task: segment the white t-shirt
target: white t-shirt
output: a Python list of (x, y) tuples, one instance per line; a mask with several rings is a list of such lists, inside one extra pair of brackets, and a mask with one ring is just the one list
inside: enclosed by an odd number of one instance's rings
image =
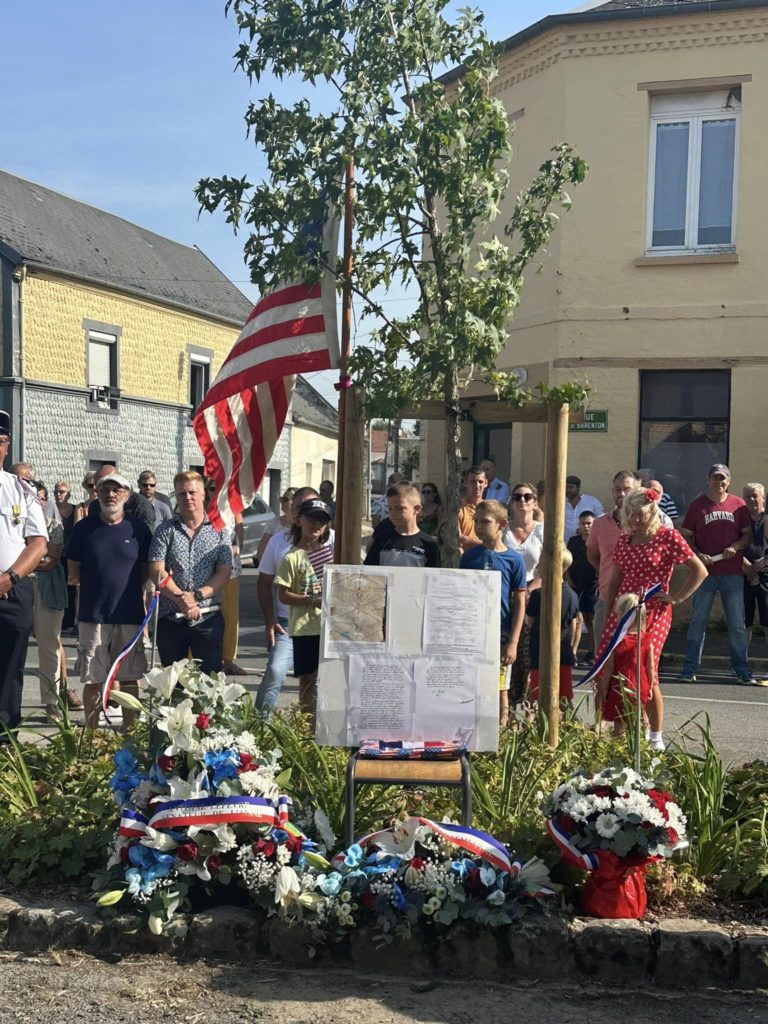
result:
[[(272, 535), (266, 547), (263, 555), (259, 563), (259, 574), (263, 573), (273, 577), (277, 575), (277, 570), (284, 556), (293, 546), (290, 539), (291, 528), (282, 528), (279, 532)], [(276, 615), (281, 618), (288, 619), (289, 614), (288, 607), (279, 601), (277, 597), (276, 588), (273, 587), (273, 596)], [(333, 546), (335, 539), (334, 530), (331, 530), (327, 544)]]
[(39, 537), (49, 538), (44, 513), (36, 493), (28, 483), (21, 481), (16, 475), (0, 470), (0, 571), (4, 571), (14, 564), (25, 548), (26, 538)]
[(575, 508), (567, 498), (565, 504), (565, 515), (564, 544), (577, 533), (581, 513), (587, 510), (591, 511), (596, 518), (604, 514), (604, 509), (601, 503), (596, 497), (586, 494), (581, 494)]
[(530, 583), (534, 578), (541, 556), (543, 548), (543, 523), (537, 521), (528, 537), (522, 542), (518, 542), (514, 537), (510, 528), (506, 529), (502, 537), (502, 541), (508, 549), (517, 552), (522, 556), (525, 566), (527, 583)]

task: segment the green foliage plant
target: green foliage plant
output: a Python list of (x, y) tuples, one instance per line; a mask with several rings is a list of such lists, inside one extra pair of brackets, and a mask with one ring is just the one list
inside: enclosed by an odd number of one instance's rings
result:
[[(267, 76), (299, 86), (303, 97), (288, 105), (270, 91), (249, 105), (245, 118), (248, 131), (266, 162), (266, 174), (259, 184), (232, 175), (201, 179), (195, 192), (203, 210), (222, 210), (233, 227), (248, 232), (244, 247), (253, 282), (263, 291), (280, 281), (308, 278), (301, 228), (324, 220), (329, 205), (343, 206), (343, 166), (352, 162), (356, 189), (351, 276), (346, 279), (362, 319), (373, 318), (370, 343), (357, 346), (347, 369), (366, 389), (371, 416), (391, 416), (430, 400), (444, 404), (446, 429), (446, 519), (455, 528), (446, 530), (445, 565), (458, 562), (460, 393), (476, 381), (500, 398), (519, 405), (534, 397), (557, 403), (585, 399), (583, 384), (524, 391), (515, 375), (499, 371), (495, 365), (508, 339), (508, 323), (518, 305), (525, 269), (544, 252), (559, 218), (554, 208), (569, 209), (568, 189), (584, 180), (587, 164), (569, 144), (556, 145), (531, 184), (511, 202), (511, 213), (501, 217), (508, 193), (512, 127), (502, 101), (494, 94), (498, 53), (485, 31), (481, 12), (466, 8), (452, 22), (445, 15), (448, 0), (302, 0), (227, 0), (226, 9), (234, 13), (243, 40), (235, 58), (254, 86)], [(382, 301), (393, 285), (408, 286), (415, 296), (412, 311), (392, 314)], [(342, 282), (342, 271), (335, 254), (326, 253), (313, 264), (316, 276), (326, 267)]]

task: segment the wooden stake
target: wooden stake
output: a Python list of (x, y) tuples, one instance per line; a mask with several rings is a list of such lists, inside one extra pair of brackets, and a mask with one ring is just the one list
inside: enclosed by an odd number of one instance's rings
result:
[(365, 492), (364, 481), (364, 455), (365, 451), (364, 434), (365, 423), (364, 419), (363, 396), (361, 389), (355, 386), (346, 391), (345, 439), (344, 444), (344, 489), (342, 494), (337, 495), (337, 509), (342, 506), (342, 519), (344, 527), (338, 548), (337, 563), (347, 565), (360, 565), (363, 506)]
[[(345, 198), (342, 267), (342, 311), (341, 326), (340, 379), (344, 379), (351, 350), (352, 309), (352, 293), (351, 289), (354, 200), (354, 163), (349, 159), (345, 169)], [(342, 540), (346, 526), (344, 517), (347, 483), (345, 478), (346, 448), (347, 394), (349, 389), (342, 387), (339, 398), (338, 419), (338, 445), (336, 491), (337, 499), (336, 507), (334, 559), (337, 564), (341, 559)]]
[(639, 774), (641, 770), (641, 745), (643, 710), (641, 699), (642, 688), (641, 683), (642, 660), (641, 651), (642, 627), (642, 611), (644, 606), (642, 602), (643, 594), (641, 591), (638, 595), (638, 603), (636, 615), (637, 646), (636, 657), (636, 693), (635, 697), (636, 703), (635, 730), (635, 769)]
[(542, 586), (539, 667), (539, 701), (540, 713), (547, 717), (549, 728), (549, 745), (556, 748), (559, 743), (560, 710), (559, 703), (559, 674), (560, 666), (563, 538), (565, 522), (565, 485), (569, 408), (566, 404), (560, 407), (551, 406), (548, 411), (546, 446), (545, 487), (547, 510), (544, 519), (544, 540), (541, 564)]

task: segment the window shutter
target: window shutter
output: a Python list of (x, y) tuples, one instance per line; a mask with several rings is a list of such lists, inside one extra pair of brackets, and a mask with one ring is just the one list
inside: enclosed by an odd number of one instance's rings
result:
[(112, 385), (111, 366), (111, 344), (89, 339), (88, 377), (88, 387), (108, 387)]

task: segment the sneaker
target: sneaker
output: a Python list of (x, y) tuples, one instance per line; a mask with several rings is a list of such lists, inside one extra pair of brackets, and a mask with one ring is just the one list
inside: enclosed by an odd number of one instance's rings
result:
[(56, 724), (60, 722), (62, 718), (59, 706), (56, 704), (46, 704), (44, 711), (46, 722), (50, 724)]
[(695, 683), (697, 678), (695, 674), (682, 674), (677, 678), (676, 682), (681, 683)]
[(758, 681), (755, 677), (752, 676), (748, 677), (738, 677), (738, 681), (741, 685), (750, 686), (759, 685)]
[(650, 740), (650, 745), (653, 750), (661, 752), (665, 751), (666, 745), (662, 737), (658, 737), (658, 738)]

